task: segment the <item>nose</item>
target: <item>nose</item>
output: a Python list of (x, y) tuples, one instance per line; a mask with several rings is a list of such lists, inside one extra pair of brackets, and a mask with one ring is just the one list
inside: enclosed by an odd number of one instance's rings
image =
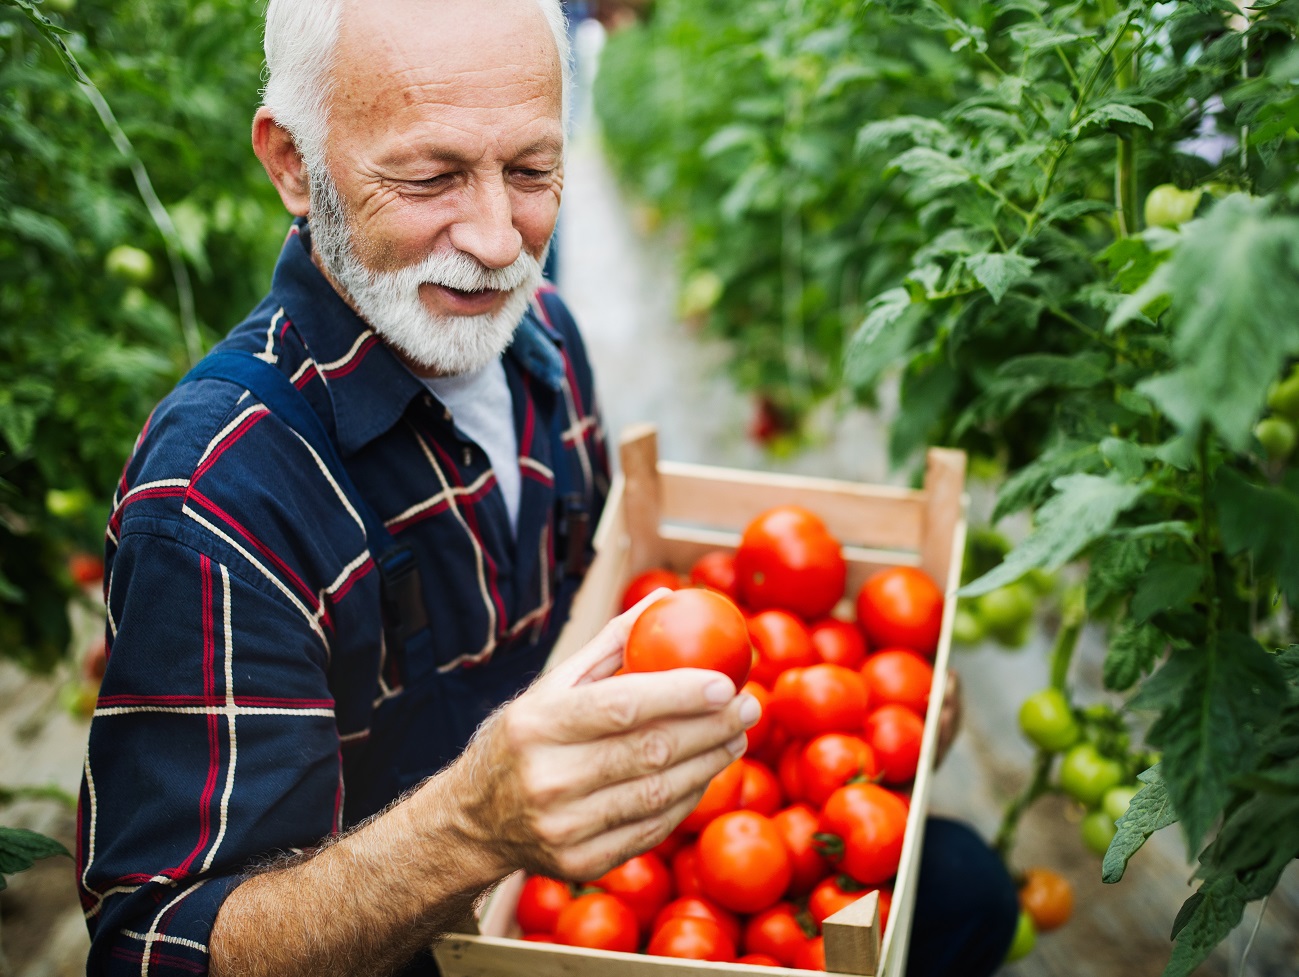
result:
[(513, 206), (503, 177), (476, 181), (471, 186), (464, 212), (450, 229), (450, 243), (457, 249), (474, 257), (487, 268), (496, 269), (507, 267), (519, 257), (522, 249), (522, 237), (513, 222)]

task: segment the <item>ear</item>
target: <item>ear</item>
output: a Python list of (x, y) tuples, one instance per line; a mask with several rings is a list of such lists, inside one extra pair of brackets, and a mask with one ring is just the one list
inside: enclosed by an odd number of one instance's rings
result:
[(270, 110), (265, 106), (258, 108), (253, 122), (252, 141), (254, 150), (279, 194), (287, 210), (295, 216), (304, 217), (308, 215), (310, 200), (307, 168), (291, 134), (277, 123)]

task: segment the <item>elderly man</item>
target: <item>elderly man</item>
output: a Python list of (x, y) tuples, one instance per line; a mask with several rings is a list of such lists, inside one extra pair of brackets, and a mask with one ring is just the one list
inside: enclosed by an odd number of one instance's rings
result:
[(619, 618), (592, 644), (534, 683), (567, 613), (604, 495), (607, 468), (588, 362), (571, 318), (540, 276), (562, 189), (566, 36), (557, 0), (271, 0), (267, 15), (268, 84), (252, 143), (295, 222), (265, 300), (153, 413), (124, 472), (108, 527), (110, 660), (91, 734), (81, 798), (80, 887), (93, 941), (88, 974), (328, 975), (435, 972), (426, 948), (492, 884), (517, 868), (589, 879), (662, 839), (696, 802), (708, 780), (741, 752), (758, 704), (717, 673), (693, 670), (614, 677), (630, 618)]

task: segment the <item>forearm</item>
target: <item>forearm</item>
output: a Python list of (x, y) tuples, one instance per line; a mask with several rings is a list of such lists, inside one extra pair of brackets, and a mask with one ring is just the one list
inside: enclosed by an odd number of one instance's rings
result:
[(458, 763), (429, 781), (417, 791), (370, 822), (309, 855), (296, 857), (244, 881), (225, 901), (215, 923), (210, 944), (210, 973), (216, 977), (332, 977), (336, 975), (380, 975), (392, 972), (468, 916), (481, 893), (504, 874), (503, 868), (465, 834), (456, 805), (462, 772)]

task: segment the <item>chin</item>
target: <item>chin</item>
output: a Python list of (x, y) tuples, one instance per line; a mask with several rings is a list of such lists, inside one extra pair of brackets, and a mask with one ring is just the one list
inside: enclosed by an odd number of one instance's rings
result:
[(405, 310), (405, 314), (383, 314), (366, 318), (378, 334), (398, 352), (405, 361), (426, 375), (455, 375), (475, 372), (487, 366), (507, 349), (527, 306), (531, 290), (518, 289), (509, 295), (498, 311), (474, 316), (450, 316), (433, 313), (419, 300), (418, 307)]

